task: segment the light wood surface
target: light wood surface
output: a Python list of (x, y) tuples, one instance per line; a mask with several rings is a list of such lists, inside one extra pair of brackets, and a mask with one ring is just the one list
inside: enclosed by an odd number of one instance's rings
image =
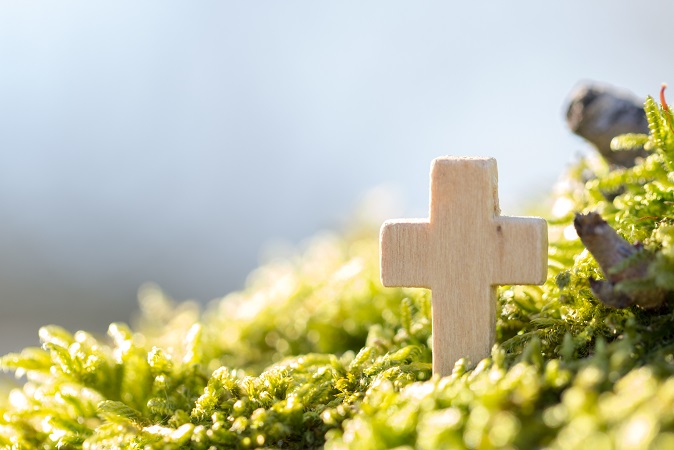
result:
[(543, 284), (547, 273), (547, 223), (541, 218), (500, 216), (498, 201), (496, 160), (492, 158), (444, 157), (434, 160), (431, 168), (430, 219), (408, 219), (387, 221), (383, 224), (380, 237), (381, 274), (382, 284), (391, 287), (419, 287), (432, 289), (433, 372), (445, 376), (450, 374), (457, 360), (466, 356), (474, 365), (489, 354), (495, 341), (495, 318), (496, 296), (495, 286), (507, 284)]

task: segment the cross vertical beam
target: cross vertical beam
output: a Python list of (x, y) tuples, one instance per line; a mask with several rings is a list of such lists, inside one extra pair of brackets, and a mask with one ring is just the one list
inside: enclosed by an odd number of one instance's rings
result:
[(386, 221), (381, 230), (381, 279), (385, 286), (428, 288), (432, 290), (433, 371), (443, 376), (450, 374), (457, 359), (466, 357), (474, 363), (489, 355), (495, 340), (496, 286), (502, 284), (543, 284), (547, 273), (547, 223), (541, 218), (499, 216), (496, 161), (491, 158), (444, 157), (433, 161), (431, 172), (430, 218)]

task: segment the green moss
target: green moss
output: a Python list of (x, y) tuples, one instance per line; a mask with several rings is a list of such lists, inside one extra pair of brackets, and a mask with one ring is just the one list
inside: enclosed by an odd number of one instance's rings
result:
[(122, 324), (111, 324), (107, 340), (50, 326), (40, 330), (42, 346), (2, 357), (0, 366), (27, 379), (23, 386), (0, 392), (0, 445), (10, 448), (276, 448), (379, 449), (396, 447), (428, 449), (451, 448), (674, 448), (674, 309), (670, 301), (655, 311), (606, 308), (593, 297), (587, 278), (604, 276), (572, 231), (573, 212), (597, 211), (630, 242), (641, 241), (654, 262), (645, 280), (620, 287), (638, 295), (662, 288), (670, 298), (674, 285), (674, 138), (665, 111), (650, 98), (646, 104), (652, 135), (623, 137), (614, 142), (615, 151), (645, 144), (651, 155), (633, 168), (612, 171), (600, 161), (586, 160), (570, 171), (555, 196), (550, 221), (549, 278), (543, 287), (503, 287), (499, 290), (497, 340), (491, 356), (470, 369), (468, 361), (460, 360), (450, 378), (431, 377), (430, 293), (416, 289), (385, 289), (379, 284), (377, 232), (319, 237), (296, 258), (267, 264), (255, 273), (248, 288), (209, 305), (203, 312), (195, 303), (174, 303), (153, 286), (141, 290), (141, 315), (133, 330)]

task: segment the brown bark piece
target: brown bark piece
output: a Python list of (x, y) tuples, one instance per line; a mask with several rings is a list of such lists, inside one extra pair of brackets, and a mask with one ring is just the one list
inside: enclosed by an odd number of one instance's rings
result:
[(617, 166), (630, 167), (634, 165), (636, 157), (645, 157), (647, 153), (642, 149), (638, 149), (626, 151), (613, 151), (610, 146), (611, 140), (615, 137), (623, 134), (632, 133), (649, 134), (648, 124), (643, 107), (643, 101), (630, 93), (608, 86), (592, 83), (588, 83), (578, 87), (571, 97), (567, 112), (567, 123), (571, 131), (587, 140), (595, 146), (599, 152), (609, 163)]

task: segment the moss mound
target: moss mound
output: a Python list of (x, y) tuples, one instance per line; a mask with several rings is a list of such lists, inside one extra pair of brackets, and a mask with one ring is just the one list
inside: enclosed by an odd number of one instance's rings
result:
[[(497, 340), (491, 356), (472, 369), (468, 362), (460, 360), (451, 376), (442, 379), (431, 377), (430, 298), (426, 290), (382, 288), (378, 280), (378, 244), (374, 232), (317, 238), (300, 256), (260, 267), (245, 291), (231, 295), (201, 311), (194, 303), (175, 304), (154, 287), (141, 291), (141, 316), (134, 330), (123, 324), (111, 324), (108, 338), (99, 338), (82, 331), (73, 334), (52, 325), (39, 330), (43, 346), (0, 358), (1, 367), (27, 379), (24, 384), (0, 395), (0, 444), (8, 448), (70, 449), (157, 448), (282, 448), (286, 449), (483, 448), (622, 448), (674, 448), (674, 276), (674, 137), (670, 112), (649, 98), (645, 105), (651, 128), (650, 136), (624, 136), (613, 141), (616, 152), (645, 144), (650, 155), (632, 168), (612, 170), (600, 161), (582, 161), (568, 176), (557, 193), (550, 215), (550, 277), (543, 287), (503, 287), (499, 290)], [(606, 307), (593, 296), (588, 280), (605, 276), (573, 232), (573, 212), (599, 212), (629, 243), (642, 242), (644, 247), (622, 265), (650, 263), (645, 276), (616, 283), (615, 289), (636, 299), (655, 290), (665, 293), (662, 306), (652, 309)]]

